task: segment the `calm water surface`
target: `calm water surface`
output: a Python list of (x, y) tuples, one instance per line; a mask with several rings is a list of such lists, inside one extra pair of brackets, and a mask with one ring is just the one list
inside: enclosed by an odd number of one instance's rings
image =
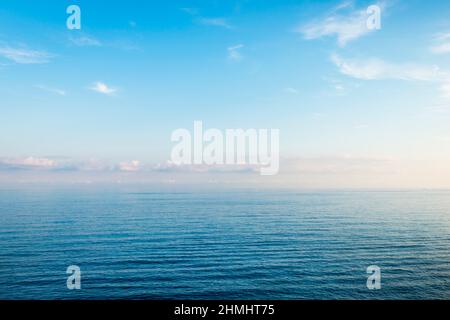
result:
[[(32, 190), (0, 189), (0, 299), (106, 299), (115, 298), (138, 299), (437, 299), (450, 299), (450, 191), (394, 192), (219, 192), (199, 193), (139, 192), (126, 190), (74, 189), (59, 190)], [(66, 289), (66, 267), (77, 264), (82, 269), (82, 290)], [(366, 267), (377, 264), (382, 270), (382, 289), (375, 291), (367, 290)]]

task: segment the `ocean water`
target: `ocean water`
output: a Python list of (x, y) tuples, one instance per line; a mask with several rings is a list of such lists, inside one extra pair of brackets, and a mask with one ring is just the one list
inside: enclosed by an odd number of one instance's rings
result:
[[(227, 192), (148, 192), (124, 189), (110, 190), (96, 188), (35, 189), (0, 189), (0, 299), (315, 299), (450, 299), (450, 191), (354, 192), (233, 191)], [(381, 290), (369, 290), (366, 286), (367, 277), (366, 268), (374, 264), (381, 268)], [(81, 267), (81, 290), (68, 290), (66, 269), (70, 264)]]

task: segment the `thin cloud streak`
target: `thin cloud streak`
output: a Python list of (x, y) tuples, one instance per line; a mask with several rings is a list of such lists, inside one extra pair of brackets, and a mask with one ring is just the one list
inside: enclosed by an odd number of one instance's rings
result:
[(331, 57), (332, 62), (336, 65), (340, 73), (353, 78), (361, 80), (392, 80), (429, 82), (438, 84), (441, 97), (445, 99), (450, 99), (450, 73), (442, 70), (437, 65), (421, 65), (409, 63), (397, 64), (386, 62), (380, 59), (371, 58), (363, 60), (351, 59), (344, 59), (334, 53)]
[(443, 98), (448, 99), (450, 99), (450, 82), (444, 84), (442, 84), (440, 88), (441, 92)]
[(27, 48), (15, 48), (5, 45), (0, 46), (0, 56), (1, 56), (18, 64), (41, 64), (48, 63), (54, 56), (45, 51), (32, 50)]
[(35, 85), (34, 87), (47, 92), (53, 93), (59, 95), (64, 96), (66, 95), (66, 91), (61, 89), (50, 87), (43, 85)]
[(69, 39), (72, 44), (76, 46), (82, 47), (89, 46), (98, 47), (102, 46), (102, 43), (98, 40), (95, 38), (88, 36), (81, 36), (79, 37), (70, 37)]
[(435, 54), (446, 54), (450, 53), (450, 32), (448, 33), (443, 33), (437, 34), (434, 38), (434, 43), (435, 43), (430, 49), (431, 52)]
[(194, 22), (200, 25), (209, 26), (219, 27), (227, 29), (233, 29), (234, 27), (230, 24), (226, 18), (222, 17), (205, 17), (201, 15), (200, 16), (200, 11), (196, 8), (181, 8), (182, 11), (194, 17)]
[(221, 27), (227, 29), (232, 29), (233, 27), (228, 23), (227, 19), (223, 18), (199, 18), (195, 20), (198, 23), (202, 25), (208, 26), (212, 26)]
[(127, 162), (123, 162), (119, 163), (119, 169), (120, 171), (131, 172), (135, 172), (140, 170), (141, 169), (141, 165), (140, 161), (136, 160), (132, 160), (134, 161)]
[(233, 61), (239, 61), (243, 59), (243, 57), (241, 53), (240, 54), (240, 49), (241, 49), (245, 46), (242, 44), (237, 44), (239, 45), (232, 46), (227, 48), (228, 54), (228, 58)]
[[(323, 19), (314, 21), (298, 28), (296, 31), (302, 34), (306, 40), (313, 40), (330, 36), (336, 36), (339, 46), (343, 47), (350, 42), (366, 35), (374, 31), (367, 27), (367, 20), (368, 16), (366, 12), (367, 8), (358, 10), (354, 10), (351, 2), (344, 2), (336, 7), (326, 16)], [(384, 9), (386, 6), (381, 3), (377, 3), (379, 7)], [(340, 13), (343, 11), (349, 11), (345, 13)]]
[(445, 81), (449, 79), (449, 75), (445, 72), (435, 65), (430, 66), (413, 64), (394, 64), (386, 62), (380, 59), (373, 58), (361, 60), (355, 59), (344, 59), (334, 53), (331, 57), (332, 62), (336, 65), (342, 74), (358, 79), (365, 80), (377, 80), (390, 79), (412, 81)]

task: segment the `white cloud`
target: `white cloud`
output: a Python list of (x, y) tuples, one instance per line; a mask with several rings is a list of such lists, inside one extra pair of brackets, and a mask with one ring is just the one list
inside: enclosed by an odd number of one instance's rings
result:
[(141, 170), (141, 165), (140, 161), (135, 160), (127, 162), (121, 162), (117, 164), (110, 164), (109, 162), (95, 159), (79, 160), (63, 157), (56, 157), (52, 158), (28, 156), (29, 157), (5, 158), (0, 158), (0, 170), (36, 170), (55, 171), (90, 172), (109, 172), (122, 171), (133, 172)]
[(24, 169), (29, 168), (40, 169), (50, 169), (55, 168), (59, 163), (55, 160), (46, 158), (30, 157), (14, 158), (0, 158), (0, 168), (15, 169)]
[(393, 80), (414, 81), (421, 81), (437, 83), (441, 92), (441, 96), (446, 99), (450, 99), (450, 73), (442, 70), (437, 65), (421, 65), (409, 63), (395, 64), (384, 61), (380, 59), (367, 59), (363, 60), (353, 59), (344, 59), (339, 56), (334, 54), (331, 59), (338, 68), (341, 73), (350, 77), (363, 80), (385, 80), (389, 79)]
[(108, 95), (113, 95), (117, 90), (117, 89), (109, 87), (109, 86), (102, 82), (97, 82), (93, 84), (93, 85), (90, 89), (99, 93), (105, 94)]
[(426, 108), (425, 109), (425, 110), (430, 111), (437, 114), (442, 115), (449, 115), (450, 113), (450, 105), (446, 103), (444, 104), (438, 104), (432, 105)]
[(439, 41), (443, 41), (449, 39), (450, 39), (450, 32), (446, 32), (448, 33), (440, 33), (435, 36), (435, 39)]
[(29, 156), (27, 157), (5, 158), (0, 158), (0, 170), (34, 170), (57, 171), (112, 171), (113, 167), (104, 162), (93, 159), (86, 161), (76, 161), (76, 160), (64, 157), (52, 157), (54, 158)]
[(335, 8), (331, 11), (334, 12), (338, 11), (342, 9), (352, 8), (353, 6), (353, 1), (345, 1), (341, 3), (334, 7)]
[(119, 169), (120, 171), (131, 172), (139, 171), (141, 163), (137, 160), (132, 160), (134, 161), (127, 162), (123, 162), (119, 163)]
[(207, 26), (211, 26), (222, 27), (227, 29), (231, 29), (233, 28), (225, 18), (207, 18), (201, 17), (195, 20), (199, 23), (199, 24)]
[(79, 37), (73, 37), (69, 38), (72, 44), (82, 47), (85, 46), (97, 46), (97, 47), (102, 45), (102, 43), (98, 40), (92, 37), (86, 36), (81, 36)]
[(194, 22), (199, 24), (201, 25), (210, 26), (221, 27), (227, 29), (232, 29), (233, 27), (228, 21), (226, 18), (220, 17), (213, 17), (215, 18), (201, 16), (199, 10), (196, 8), (190, 8), (188, 7), (179, 9), (190, 15), (194, 17)]
[(354, 59), (344, 59), (335, 54), (330, 58), (342, 74), (358, 79), (367, 80), (373, 80), (392, 79), (412, 81), (442, 81), (448, 78), (448, 74), (440, 70), (439, 67), (434, 65), (428, 66), (413, 64), (394, 64), (383, 61), (383, 60), (374, 58), (362, 60)]
[(446, 43), (444, 43), (439, 45), (433, 46), (431, 49), (432, 52), (436, 54), (443, 54), (450, 53), (450, 42)]
[[(69, 40), (72, 45), (79, 47), (104, 47), (123, 50), (128, 51), (141, 50), (138, 44), (128, 38), (129, 39), (118, 39), (107, 41), (101, 41), (91, 36), (84, 35), (77, 37), (70, 37)], [(134, 21), (130, 21), (129, 24), (132, 29), (138, 26)]]
[(200, 11), (196, 8), (184, 7), (186, 8), (180, 8), (180, 10), (185, 12), (191, 15), (197, 15), (199, 12)]
[(346, 91), (345, 87), (341, 84), (339, 83), (337, 83), (333, 85), (333, 87), (338, 95), (344, 95)]
[(359, 85), (359, 84), (351, 82), (345, 81), (345, 82), (340, 79), (335, 78), (331, 77), (325, 77), (322, 79), (328, 83), (331, 90), (327, 90), (327, 93), (331, 93), (336, 95), (339, 96), (344, 96), (348, 94), (354, 89), (360, 86)]
[(239, 50), (245, 46), (241, 44), (238, 45), (234, 46), (232, 46), (227, 48), (228, 53), (228, 57), (229, 59), (234, 61), (238, 61), (242, 60), (243, 57)]
[(43, 85), (35, 85), (35, 87), (44, 91), (45, 91), (56, 94), (63, 96), (66, 95), (66, 91), (65, 91), (61, 89), (50, 87)]
[(450, 99), (450, 82), (446, 83), (445, 83), (441, 85), (440, 89), (443, 97), (447, 99)]
[(24, 159), (20, 159), (15, 163), (24, 165), (26, 166), (45, 167), (53, 167), (58, 163), (54, 160), (45, 158), (39, 158), (29, 157)]
[(143, 164), (140, 160), (125, 161), (113, 164), (109, 162), (95, 159), (81, 160), (77, 160), (63, 157), (53, 158), (36, 157), (30, 156), (29, 157), (9, 158), (0, 158), (0, 171), (34, 170), (56, 172), (107, 172), (152, 173), (252, 173), (259, 174), (259, 167), (255, 165), (196, 165), (176, 165), (170, 162), (155, 165), (149, 164)]
[(53, 56), (50, 54), (44, 51), (33, 50), (25, 48), (13, 48), (9, 46), (0, 46), (0, 56), (15, 62), (19, 64), (39, 64), (48, 63)]
[(434, 40), (435, 44), (430, 48), (431, 52), (435, 54), (445, 54), (450, 53), (450, 33), (442, 33), (444, 34), (439, 34), (435, 36)]
[[(310, 23), (297, 29), (297, 32), (303, 34), (304, 38), (308, 40), (316, 39), (328, 36), (336, 36), (340, 46), (344, 46), (350, 41), (355, 40), (372, 32), (372, 30), (367, 27), (367, 18), (368, 20), (367, 8), (358, 10), (354, 10), (351, 2), (347, 1), (334, 8), (327, 16), (322, 19)], [(382, 4), (376, 4), (383, 9), (386, 7)], [(345, 10), (345, 14), (341, 12)]]

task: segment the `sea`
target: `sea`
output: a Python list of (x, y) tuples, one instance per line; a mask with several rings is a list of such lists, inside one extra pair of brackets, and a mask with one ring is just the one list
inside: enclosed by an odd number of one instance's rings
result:
[[(112, 188), (92, 186), (50, 187), (19, 187), (0, 187), (0, 299), (170, 299), (239, 299), (300, 300), (304, 299), (341, 300), (450, 299), (450, 190), (387, 190), (347, 191), (249, 190), (160, 191), (126, 187)], [(79, 289), (68, 286), (68, 266), (79, 267)], [(368, 288), (371, 267), (379, 268), (379, 289)]]

